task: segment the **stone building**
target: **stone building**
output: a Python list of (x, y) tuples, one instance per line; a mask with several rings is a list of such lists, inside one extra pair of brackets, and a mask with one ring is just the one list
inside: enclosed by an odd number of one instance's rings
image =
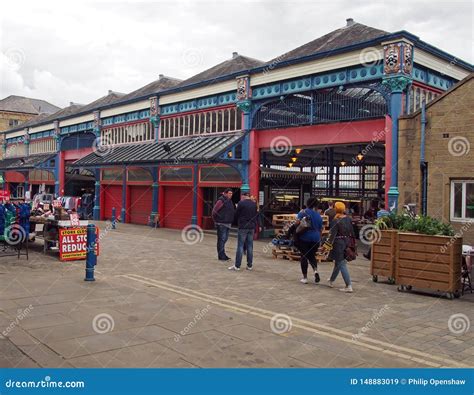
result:
[[(399, 118), (399, 204), (415, 203), (418, 213), (424, 213), (452, 224), (459, 235), (463, 237), (464, 244), (474, 244), (474, 77), (473, 73), (425, 106), (425, 111), (421, 109), (409, 115)], [(424, 144), (423, 141), (423, 122), (424, 124)]]

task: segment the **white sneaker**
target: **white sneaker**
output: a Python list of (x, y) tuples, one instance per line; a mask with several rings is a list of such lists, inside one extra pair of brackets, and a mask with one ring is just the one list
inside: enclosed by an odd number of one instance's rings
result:
[(228, 266), (228, 270), (240, 271), (240, 268), (239, 268), (234, 265), (229, 267)]
[(353, 291), (353, 290), (352, 286), (346, 286), (346, 287), (339, 289), (339, 291), (348, 293), (352, 293)]
[(307, 278), (303, 278), (299, 281), (302, 283), (305, 284), (309, 283), (308, 282)]
[(327, 282), (328, 286), (332, 288), (334, 288), (334, 284), (330, 279), (329, 277), (327, 280)]
[(253, 266), (248, 266), (247, 265), (246, 270), (251, 271), (253, 270)]

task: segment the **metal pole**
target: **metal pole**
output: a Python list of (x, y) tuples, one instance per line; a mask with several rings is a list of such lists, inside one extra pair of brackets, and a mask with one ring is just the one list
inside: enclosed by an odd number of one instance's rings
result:
[(94, 274), (94, 268), (97, 262), (97, 258), (95, 250), (96, 244), (96, 226), (90, 223), (87, 227), (86, 253), (86, 270), (85, 277), (84, 281), (95, 281)]
[(116, 229), (116, 209), (114, 206), (112, 209), (112, 229)]

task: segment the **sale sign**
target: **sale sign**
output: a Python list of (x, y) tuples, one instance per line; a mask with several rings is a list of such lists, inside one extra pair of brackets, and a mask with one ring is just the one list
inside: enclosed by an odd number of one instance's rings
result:
[[(80, 228), (60, 228), (59, 233), (59, 240), (60, 260), (64, 261), (81, 260), (86, 259), (87, 245), (87, 228), (84, 227)], [(96, 238), (97, 242), (95, 247), (96, 255), (99, 255), (99, 247), (98, 243), (99, 237), (99, 229), (96, 227)]]
[(0, 200), (7, 201), (11, 200), (10, 199), (10, 192), (5, 190), (0, 190)]

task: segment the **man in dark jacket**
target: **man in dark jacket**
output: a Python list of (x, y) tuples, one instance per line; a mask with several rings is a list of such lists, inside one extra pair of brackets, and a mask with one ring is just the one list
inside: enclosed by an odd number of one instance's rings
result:
[(256, 202), (250, 198), (250, 193), (246, 191), (242, 191), (242, 200), (238, 203), (235, 215), (238, 225), (238, 240), (235, 264), (228, 269), (238, 271), (240, 268), (243, 254), (244, 244), (247, 246), (247, 270), (252, 270), (253, 264), (253, 237), (257, 224), (258, 214)]
[(217, 201), (212, 211), (212, 215), (217, 231), (217, 245), (218, 261), (229, 261), (231, 258), (226, 255), (225, 249), (225, 245), (228, 239), (229, 233), (234, 217), (235, 208), (232, 199), (233, 192), (231, 188), (226, 188), (220, 197)]

